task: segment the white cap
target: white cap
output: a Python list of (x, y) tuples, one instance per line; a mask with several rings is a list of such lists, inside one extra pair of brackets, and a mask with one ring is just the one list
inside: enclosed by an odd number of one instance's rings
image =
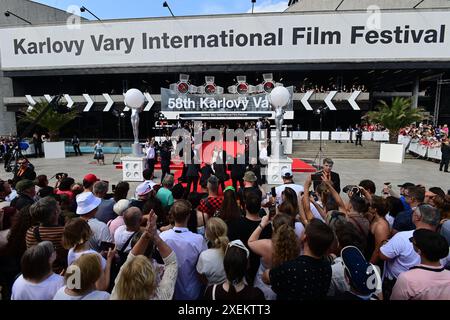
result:
[(122, 216), (123, 212), (127, 209), (129, 208), (131, 202), (129, 200), (125, 199), (122, 199), (115, 203), (113, 207), (113, 211), (119, 216)]
[(152, 187), (146, 182), (144, 182), (142, 183), (136, 187), (136, 194), (137, 196), (141, 196), (146, 194), (150, 192), (152, 189)]
[(92, 192), (84, 192), (76, 196), (77, 208), (76, 213), (79, 215), (83, 215), (90, 212), (99, 206), (101, 202), (101, 199), (94, 196)]
[(282, 178), (292, 178), (293, 176), (293, 174), (291, 170), (289, 169), (283, 169), (282, 172)]

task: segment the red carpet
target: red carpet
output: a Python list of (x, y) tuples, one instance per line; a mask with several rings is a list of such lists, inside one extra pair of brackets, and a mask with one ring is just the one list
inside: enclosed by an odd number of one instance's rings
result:
[(317, 171), (316, 168), (297, 158), (292, 158), (293, 160), (292, 167), (292, 171), (295, 172), (299, 173), (300, 172), (315, 172)]

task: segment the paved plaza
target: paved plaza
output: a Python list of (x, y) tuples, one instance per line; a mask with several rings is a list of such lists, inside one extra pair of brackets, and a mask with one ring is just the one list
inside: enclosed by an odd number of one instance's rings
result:
[[(446, 191), (450, 188), (450, 174), (438, 171), (439, 164), (424, 160), (410, 159), (401, 164), (384, 163), (374, 160), (336, 159), (333, 171), (340, 173), (341, 183), (341, 188), (348, 184), (357, 184), (361, 180), (366, 178), (374, 181), (377, 187), (377, 194), (379, 194), (384, 182), (391, 182), (393, 186), (406, 182), (419, 183), (428, 187), (435, 186), (440, 187)], [(114, 155), (108, 154), (105, 155), (105, 165), (97, 165), (93, 161), (91, 154), (78, 157), (69, 157), (65, 159), (30, 159), (35, 168), (37, 174), (45, 174), (50, 178), (55, 174), (61, 172), (66, 172), (77, 181), (81, 181), (84, 175), (88, 173), (95, 173), (100, 179), (110, 181), (110, 186), (122, 180), (122, 170), (116, 169), (112, 162)], [(306, 173), (295, 173), (295, 182), (299, 183), (303, 183), (306, 177)], [(5, 179), (12, 178), (12, 174), (5, 172), (2, 167), (0, 170), (0, 178)], [(130, 185), (132, 191), (136, 187), (138, 183), (132, 182)], [(162, 172), (156, 170), (157, 183)], [(50, 185), (54, 185), (56, 179), (51, 179)], [(270, 191), (269, 185), (264, 186), (266, 191)]]

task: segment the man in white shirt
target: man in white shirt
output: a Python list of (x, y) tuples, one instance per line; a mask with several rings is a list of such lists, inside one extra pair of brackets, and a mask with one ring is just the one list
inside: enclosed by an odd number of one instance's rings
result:
[(102, 222), (95, 218), (97, 211), (98, 207), (101, 203), (101, 199), (96, 197), (90, 192), (84, 192), (76, 196), (77, 208), (76, 213), (83, 219), (87, 221), (91, 229), (93, 234), (89, 241), (91, 249), (100, 252), (101, 250), (100, 246), (102, 241), (107, 242), (114, 242), (111, 236), (108, 228), (106, 224)]
[(207, 249), (206, 242), (202, 236), (191, 232), (187, 227), (187, 223), (192, 210), (191, 204), (185, 200), (178, 200), (171, 207), (170, 212), (175, 222), (175, 227), (160, 234), (161, 239), (167, 243), (176, 254), (178, 265), (178, 275), (174, 295), (174, 300), (196, 300), (202, 292), (202, 285), (200, 281), (196, 270), (196, 266), (200, 253)]
[(263, 184), (267, 182), (266, 175), (267, 177), (267, 166), (269, 157), (268, 156), (267, 144), (265, 143), (266, 142), (262, 143), (260, 148), (259, 151), (259, 158), (261, 169), (261, 176), (262, 182)]
[(147, 167), (150, 171), (150, 176), (153, 177), (154, 168), (155, 164), (156, 153), (155, 151), (154, 140), (153, 138), (147, 149), (146, 156), (147, 163)]
[[(385, 299), (389, 299), (394, 285), (400, 274), (407, 271), (412, 267), (420, 263), (420, 257), (414, 249), (412, 244), (409, 239), (413, 236), (414, 230), (397, 232), (387, 243), (380, 247), (379, 252), (379, 256), (381, 259), (386, 261), (384, 273), (383, 294)], [(416, 230), (421, 229), (425, 229), (435, 231), (440, 221), (440, 214), (437, 209), (429, 205), (419, 205), (413, 212), (412, 220), (416, 227)]]
[(414, 231), (413, 236), (410, 240), (416, 252), (420, 255), (421, 263), (400, 275), (393, 289), (391, 300), (450, 300), (450, 271), (444, 269), (439, 259), (446, 258), (449, 252), (449, 247), (446, 240), (439, 233), (424, 229), (419, 229)]
[(275, 188), (276, 196), (276, 204), (278, 205), (282, 203), (282, 193), (285, 189), (287, 187), (291, 188), (296, 192), (297, 196), (304, 192), (304, 188), (302, 185), (296, 184), (294, 183), (293, 178), (293, 174), (291, 170), (284, 170), (282, 173), (283, 184)]
[[(131, 239), (135, 233), (139, 231), (141, 223), (142, 217), (142, 212), (139, 208), (135, 207), (129, 207), (123, 214), (125, 225), (119, 227), (115, 232), (114, 237), (114, 241), (116, 245), (116, 249), (121, 251), (127, 252), (131, 250)], [(127, 247), (125, 249), (123, 248), (126, 243)]]

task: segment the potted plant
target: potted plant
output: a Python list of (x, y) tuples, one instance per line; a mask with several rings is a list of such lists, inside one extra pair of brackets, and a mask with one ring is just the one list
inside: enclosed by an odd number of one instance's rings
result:
[(414, 123), (426, 119), (423, 108), (411, 108), (411, 100), (407, 98), (394, 97), (390, 105), (384, 101), (380, 101), (380, 104), (376, 106), (376, 111), (371, 111), (366, 114), (365, 118), (374, 123), (379, 124), (386, 128), (389, 132), (389, 144), (383, 143), (380, 147), (380, 161), (388, 162), (401, 163), (403, 162), (405, 152), (403, 144), (398, 144), (398, 137), (401, 129)]
[[(58, 108), (49, 108), (36, 124), (39, 126), (48, 130), (49, 142), (44, 142), (44, 148), (45, 158), (65, 158), (65, 141), (59, 141), (59, 130), (77, 117), (78, 117), (78, 112), (74, 109), (70, 110), (63, 106), (58, 104)], [(28, 111), (20, 118), (20, 122), (29, 123), (35, 122), (38, 118), (43, 110), (47, 108), (49, 103), (46, 101), (39, 101), (32, 109)]]

